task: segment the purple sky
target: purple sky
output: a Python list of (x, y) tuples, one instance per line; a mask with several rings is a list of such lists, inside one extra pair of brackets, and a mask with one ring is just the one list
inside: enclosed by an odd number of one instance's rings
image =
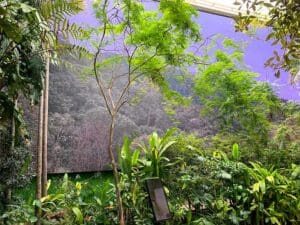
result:
[[(264, 30), (259, 31), (257, 37), (252, 38), (244, 34), (235, 32), (234, 27), (234, 21), (229, 18), (218, 16), (206, 13), (200, 13), (200, 17), (196, 21), (200, 24), (202, 37), (204, 38), (214, 34), (221, 34), (225, 36), (233, 39), (239, 42), (246, 42), (249, 44), (245, 50), (245, 62), (249, 67), (253, 71), (260, 74), (259, 80), (267, 81), (271, 83), (275, 90), (279, 95), (282, 98), (290, 100), (294, 100), (300, 103), (300, 98), (299, 94), (300, 86), (290, 85), (289, 81), (289, 77), (287, 73), (282, 73), (280, 78), (278, 80), (274, 75), (274, 71), (269, 68), (264, 68), (264, 63), (268, 58), (272, 56), (272, 53), (275, 49), (275, 47), (270, 45), (270, 43), (264, 41), (264, 38), (268, 32)], [(83, 25), (88, 24), (95, 27), (97, 23), (93, 15), (93, 11), (91, 5), (92, 0), (86, 0), (87, 4), (86, 10), (71, 19), (75, 22)], [(147, 8), (153, 8), (155, 3), (147, 3)]]

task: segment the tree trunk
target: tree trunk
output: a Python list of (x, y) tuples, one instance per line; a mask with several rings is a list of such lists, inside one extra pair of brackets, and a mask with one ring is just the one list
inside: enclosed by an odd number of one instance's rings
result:
[(121, 192), (119, 186), (119, 176), (118, 172), (117, 165), (113, 151), (113, 140), (114, 136), (115, 120), (115, 114), (111, 115), (111, 121), (109, 133), (109, 144), (108, 149), (111, 162), (113, 171), (114, 181), (116, 190), (116, 194), (118, 207), (118, 212), (119, 224), (121, 225), (125, 225), (124, 211), (123, 206)]
[(46, 59), (46, 70), (45, 77), (44, 98), (43, 120), (43, 139), (42, 158), (42, 182), (41, 186), (42, 190), (42, 197), (46, 196), (47, 194), (47, 156), (48, 148), (47, 150), (48, 126), (48, 106), (49, 86), (49, 82), (50, 62), (50, 54), (51, 53), (47, 52)]
[[(44, 93), (42, 90), (42, 94), (40, 98), (39, 114), (39, 118), (38, 137), (38, 142), (36, 154), (36, 197), (35, 195), (36, 200), (40, 200), (42, 196), (42, 159), (43, 139), (43, 125), (44, 99)], [(40, 209), (36, 207), (36, 209), (35, 213), (38, 220), (36, 223), (36, 225), (40, 225), (41, 210)]]

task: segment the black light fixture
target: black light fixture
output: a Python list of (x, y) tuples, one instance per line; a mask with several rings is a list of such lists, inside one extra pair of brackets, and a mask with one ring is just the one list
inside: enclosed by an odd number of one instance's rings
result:
[(161, 222), (167, 220), (171, 218), (171, 214), (169, 208), (165, 192), (162, 184), (160, 179), (158, 178), (153, 178), (146, 180), (146, 184), (153, 212), (155, 217), (155, 221), (157, 222)]

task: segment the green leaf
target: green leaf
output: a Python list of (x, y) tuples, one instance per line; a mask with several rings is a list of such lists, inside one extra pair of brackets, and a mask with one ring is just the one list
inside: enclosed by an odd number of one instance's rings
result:
[(33, 216), (31, 216), (29, 220), (30, 220), (31, 223), (35, 223), (37, 221), (37, 217)]
[(171, 146), (177, 142), (175, 141), (171, 141), (167, 143), (163, 146), (163, 147), (160, 152), (160, 156), (161, 155)]
[(42, 204), (40, 200), (34, 200), (33, 202), (33, 206), (35, 206), (39, 208), (43, 207), (42, 206)]
[(22, 3), (21, 2), (20, 7), (24, 13), (29, 13), (36, 10), (36, 9), (26, 4)]
[(260, 189), (263, 194), (267, 191), (266, 190), (265, 180), (261, 180), (260, 182), (259, 180), (259, 185)]
[(252, 189), (253, 192), (259, 192), (260, 185), (258, 181), (257, 183), (253, 184)]
[(270, 219), (272, 224), (282, 225), (278, 219), (276, 218), (278, 217), (271, 217)]
[(274, 182), (274, 176), (267, 176), (266, 178), (269, 182), (273, 184)]
[(76, 189), (80, 191), (82, 189), (82, 185), (81, 182), (76, 182), (76, 186), (75, 184)]
[(78, 207), (73, 207), (72, 210), (76, 217), (76, 221), (80, 224), (83, 224), (83, 217), (82, 213)]
[(50, 178), (47, 182), (47, 189), (48, 191), (51, 185), (51, 180)]
[(240, 155), (239, 151), (239, 147), (237, 143), (235, 143), (232, 148), (232, 155), (234, 160), (237, 161), (239, 160)]
[(138, 162), (140, 152), (137, 150), (136, 149), (133, 153), (132, 158), (132, 166), (135, 166)]
[(51, 194), (46, 196), (45, 196), (41, 198), (41, 202), (44, 202), (42, 203), (50, 201), (60, 200), (65, 198), (65, 194)]
[(192, 220), (192, 213), (190, 209), (187, 213), (187, 225), (190, 225)]
[(66, 172), (63, 177), (63, 186), (68, 184), (69, 180), (68, 178), (68, 174)]
[(219, 176), (220, 177), (224, 179), (226, 179), (230, 180), (232, 177), (232, 175), (227, 172), (223, 170), (222, 170)]

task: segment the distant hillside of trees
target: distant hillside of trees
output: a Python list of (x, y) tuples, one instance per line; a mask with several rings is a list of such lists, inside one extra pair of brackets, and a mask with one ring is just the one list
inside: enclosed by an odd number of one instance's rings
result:
[[(78, 70), (64, 66), (52, 66), (50, 77), (49, 115), (48, 160), (48, 169), (49, 173), (82, 172), (97, 171), (109, 169), (109, 158), (106, 151), (107, 147), (108, 131), (108, 116), (104, 106), (103, 99), (98, 95), (96, 85), (93, 77), (85, 76)], [(214, 128), (211, 122), (206, 119), (199, 116), (200, 106), (193, 104), (188, 107), (176, 107), (176, 115), (170, 115), (166, 113), (166, 105), (160, 93), (153, 85), (145, 84), (136, 84), (133, 88), (136, 95), (132, 97), (130, 102), (122, 109), (119, 117), (117, 123), (115, 139), (115, 148), (121, 145), (124, 135), (137, 139), (144, 138), (152, 132), (155, 131), (162, 133), (167, 129), (171, 127), (176, 127), (182, 130), (195, 133), (199, 136), (206, 136), (213, 133)], [(30, 113), (26, 113), (29, 126), (33, 136), (32, 141), (32, 151), (35, 152), (36, 135), (37, 129), (37, 109), (31, 109)], [(184, 94), (188, 93), (188, 88), (180, 86), (176, 87), (176, 80), (172, 79), (170, 84)], [(73, 65), (82, 66), (87, 63), (77, 60), (75, 61), (70, 61)], [(124, 65), (120, 65), (120, 71)], [(36, 112), (32, 115), (32, 111)]]

